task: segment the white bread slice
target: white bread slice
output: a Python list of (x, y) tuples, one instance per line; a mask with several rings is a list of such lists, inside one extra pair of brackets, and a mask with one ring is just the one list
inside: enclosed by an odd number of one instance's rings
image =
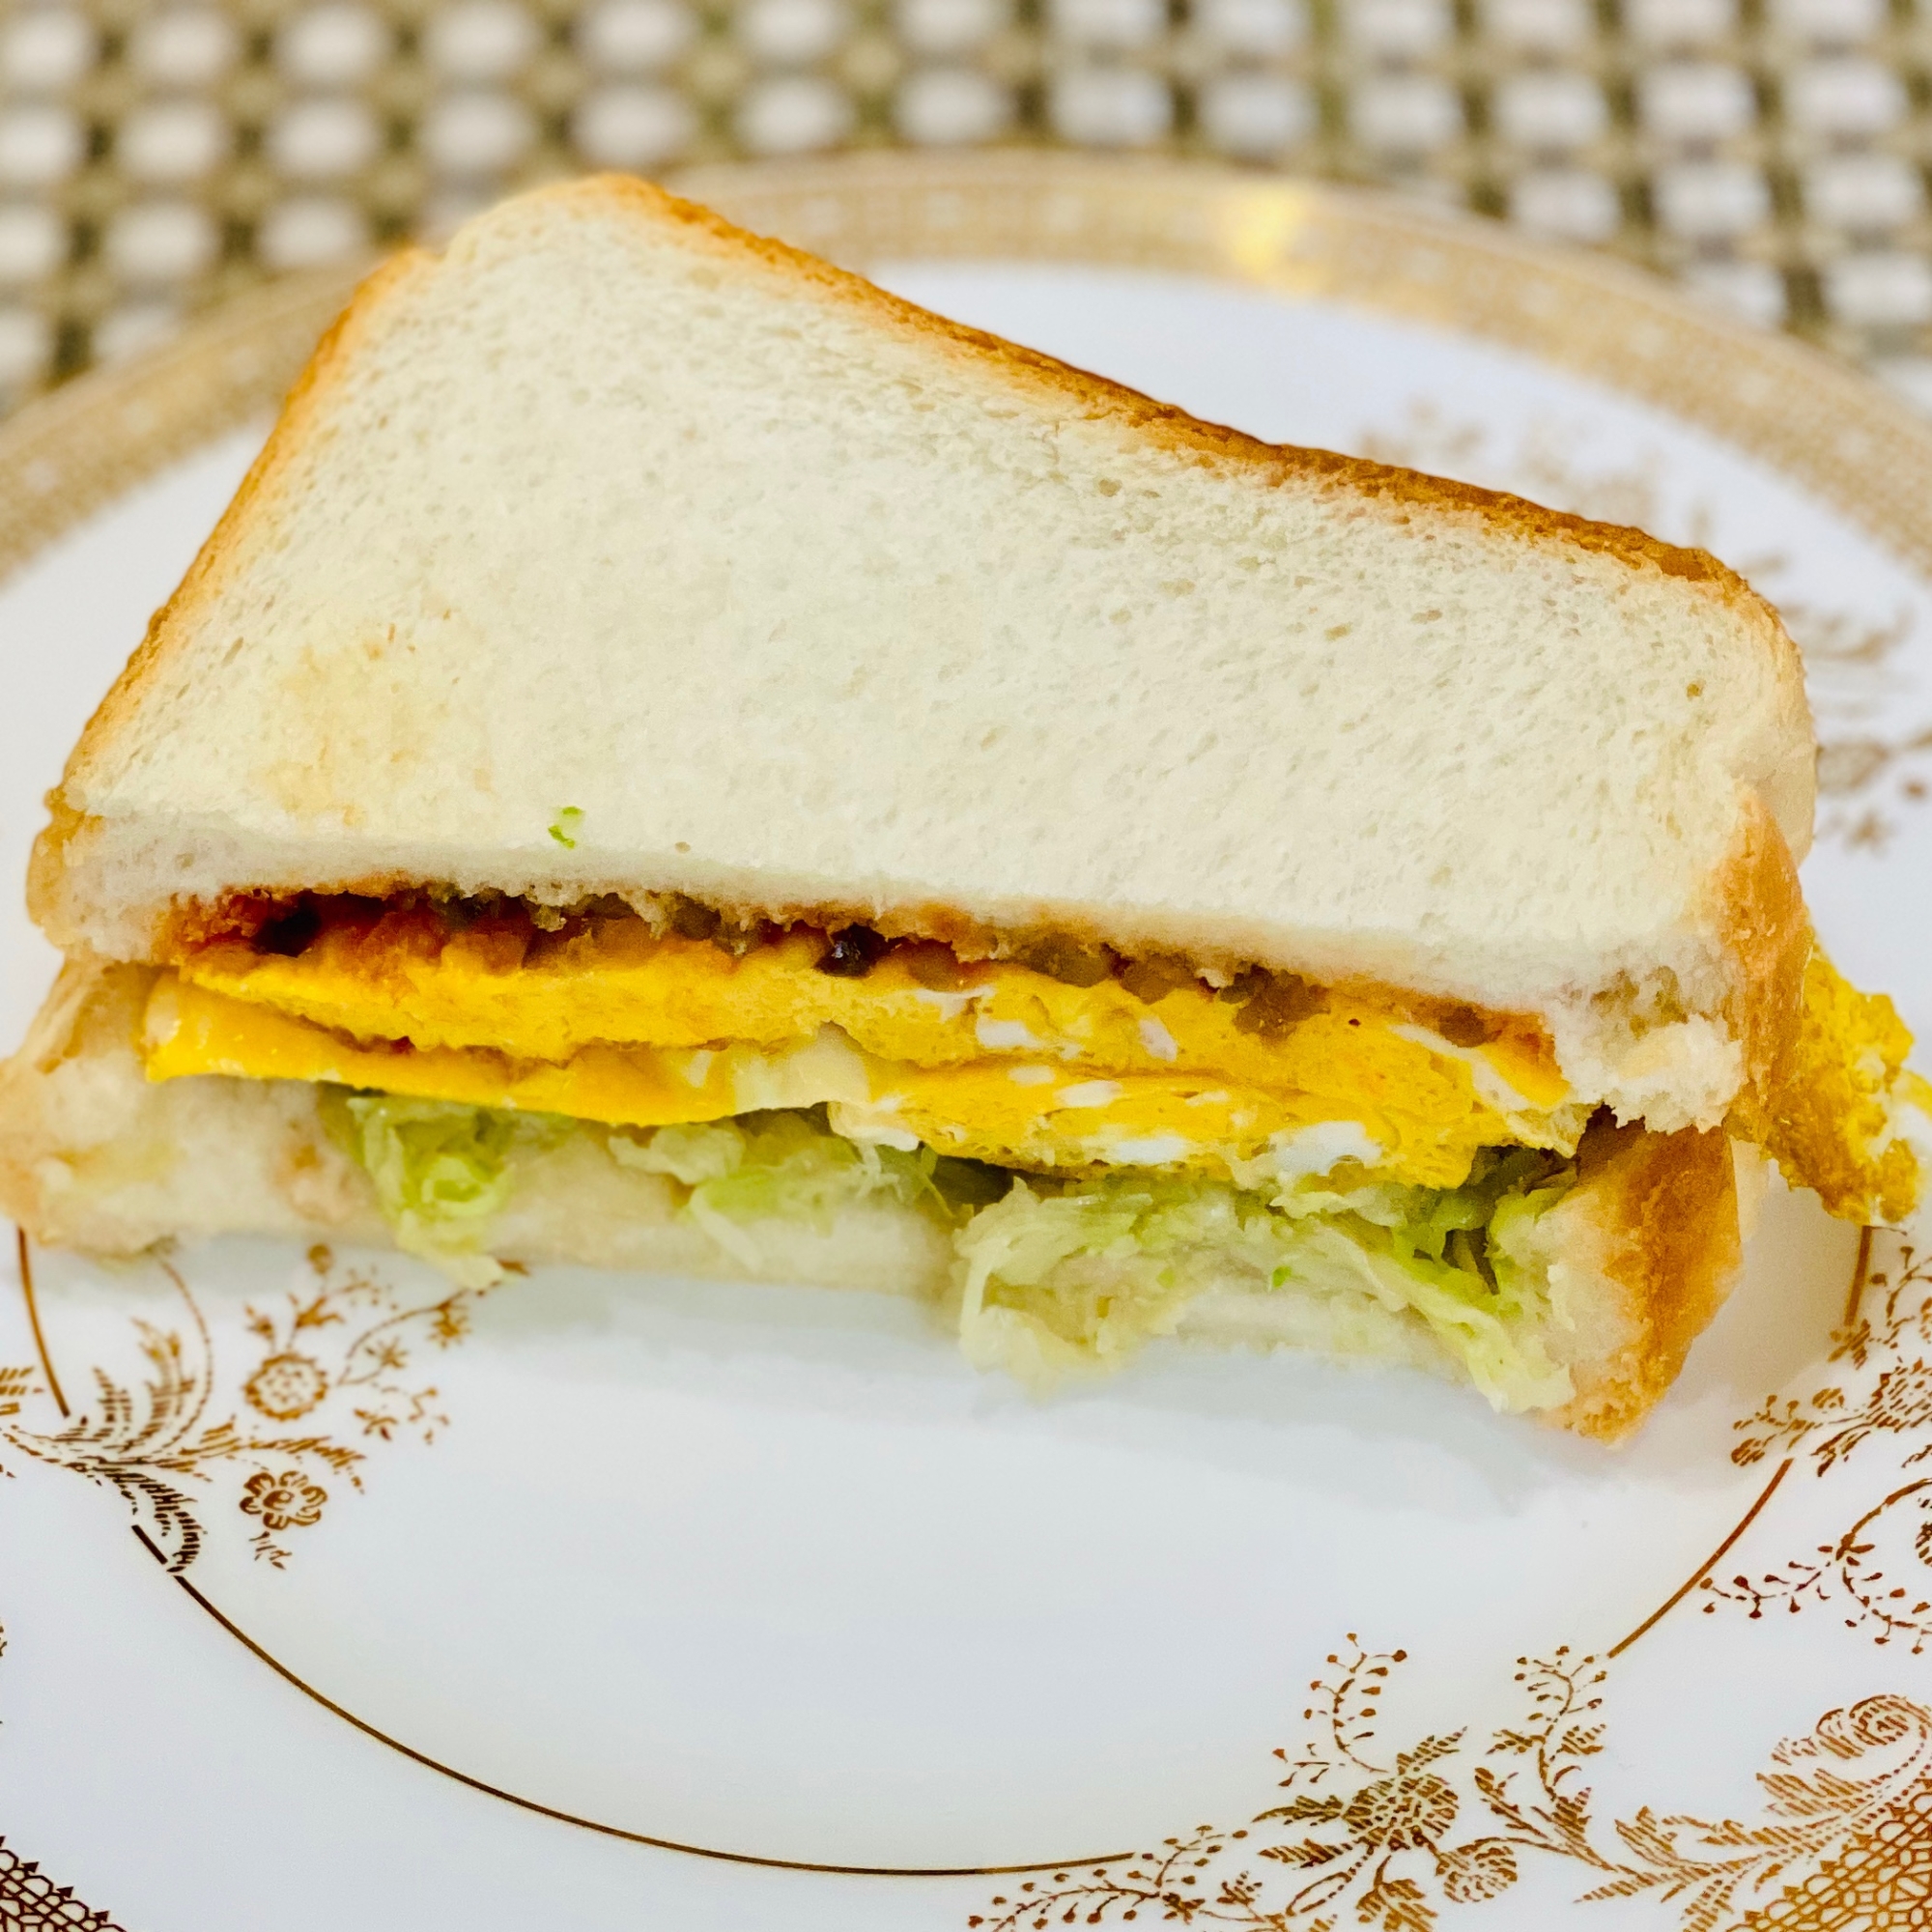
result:
[(322, 347), (244, 488), (86, 732), (66, 772), (32, 874), (34, 914), (63, 949), (122, 960), (155, 956), (174, 909), (242, 889), (391, 889), (429, 881), (565, 902), (586, 893), (681, 891), (729, 910), (834, 913), (904, 932), (1058, 930), (1217, 964), (1256, 962), (1332, 981), (1368, 979), (1548, 1017), (1577, 1091), (1661, 1127), (1714, 1122), (1789, 1034), (1806, 933), (1790, 867), (1810, 839), (1813, 745), (1797, 655), (1769, 608), (1711, 557), (1475, 490), (1316, 452), (1267, 446), (934, 317), (639, 183), (611, 177), (542, 190), (479, 216), (440, 258), (409, 252), (375, 275)]
[[(366, 1175), (327, 1133), (313, 1085), (203, 1076), (149, 1084), (136, 1047), (152, 972), (140, 967), (68, 966), (20, 1052), (0, 1067), (0, 1208), (39, 1242), (129, 1255), (162, 1238), (245, 1232), (387, 1245), (390, 1238)], [(1575, 1399), (1540, 1418), (1606, 1440), (1628, 1435), (1671, 1383), (1692, 1341), (1719, 1307), (1739, 1265), (1739, 1236), (1732, 1155), (1722, 1132), (1658, 1134), (1599, 1124), (1583, 1140), (1577, 1186), (1536, 1225), (1552, 1308), (1539, 1333), (1551, 1359), (1570, 1370)], [(952, 1244), (944, 1230), (915, 1208), (872, 1202), (843, 1209), (824, 1234), (778, 1220), (746, 1227), (749, 1252), (727, 1253), (676, 1208), (666, 1179), (615, 1164), (588, 1133), (528, 1157), (490, 1243), (498, 1258), (868, 1289), (943, 1301), (952, 1278)], [(1416, 1319), (1387, 1312), (1375, 1299), (1287, 1289), (1260, 1293), (1211, 1289), (1186, 1310), (1180, 1336), (1209, 1346), (1289, 1347), (1410, 1363), (1461, 1380), (1467, 1374)]]

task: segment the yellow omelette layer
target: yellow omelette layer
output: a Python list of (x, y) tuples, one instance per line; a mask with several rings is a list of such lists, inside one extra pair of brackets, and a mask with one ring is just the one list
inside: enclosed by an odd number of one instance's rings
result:
[(184, 980), (366, 1038), (406, 1038), (420, 1047), (489, 1047), (530, 1059), (561, 1063), (585, 1046), (614, 1042), (674, 1047), (798, 1041), (835, 1024), (867, 1052), (928, 1068), (1006, 1055), (1043, 1057), (1112, 1073), (1211, 1070), (1238, 1082), (1272, 1090), (1308, 1088), (1313, 1069), (1332, 1059), (1336, 1032), (1412, 1031), (1422, 1047), (1464, 1059), (1491, 1100), (1506, 1111), (1555, 1109), (1570, 1094), (1536, 1023), (1491, 1016), (1494, 1036), (1468, 1049), (1453, 1047), (1394, 1000), (1328, 991), (1323, 1013), (1274, 1035), (1256, 1030), (1242, 1006), (1189, 977), (1146, 1001), (1113, 978), (1079, 987), (1014, 961), (956, 964), (941, 947), (894, 950), (857, 980), (817, 971), (823, 941), (802, 930), (736, 956), (706, 940), (652, 936), (639, 919), (610, 920), (556, 941), (482, 924), (453, 935), (428, 915), (390, 914), (372, 926), (331, 925), (293, 958), (256, 952), (242, 942), (213, 942), (175, 961)]
[[(364, 1038), (164, 971), (151, 994), (146, 1028), (147, 1073), (156, 1080), (201, 1073), (327, 1082), (639, 1126), (710, 1120), (753, 1110), (829, 1103), (840, 1130), (1016, 1166), (1081, 1170), (1110, 1164), (1170, 1164), (1220, 1171), (1274, 1151), (1321, 1172), (1343, 1154), (1420, 1186), (1459, 1185), (1478, 1149), (1516, 1140), (1571, 1151), (1582, 1126), (1581, 1109), (1564, 1109), (1526, 1122), (1500, 1114), (1478, 1095), (1468, 1058), (1342, 1011), (1313, 1015), (1294, 1029), (1287, 1061), (1302, 1078), (1277, 1088), (1230, 1079), (1212, 1068), (1127, 1071), (1104, 1077), (1074, 1060), (1014, 1054), (924, 1065), (868, 1051), (836, 1024), (787, 1038), (665, 1046), (594, 1040), (554, 1061), (486, 1046), (418, 1045), (405, 1039)], [(1289, 1151), (1311, 1128), (1301, 1160)]]
[[(206, 1072), (326, 1081), (639, 1126), (702, 1121), (763, 1108), (832, 1104), (844, 1130), (1024, 1167), (1165, 1164), (1227, 1169), (1317, 1129), (1309, 1142), (1421, 1185), (1457, 1185), (1477, 1148), (1509, 1143), (1573, 1150), (1583, 1117), (1535, 1023), (1475, 1015), (1487, 1037), (1462, 1046), (1435, 1030), (1453, 1018), (1399, 997), (1328, 989), (1282, 1025), (1190, 978), (1073, 985), (1015, 961), (957, 963), (943, 947), (895, 948), (856, 980), (818, 971), (823, 941), (800, 931), (737, 956), (703, 939), (654, 937), (638, 919), (593, 922), (561, 937), (500, 921), (455, 932), (422, 909), (327, 924), (292, 958), (224, 940), (195, 948), (156, 982), (149, 1017), (149, 1072), (156, 1079)], [(1770, 1094), (1742, 1097), (1733, 1129), (1764, 1144), (1793, 1181), (1815, 1187), (1836, 1214), (1897, 1219), (1917, 1199), (1932, 1090), (1902, 1065), (1912, 1039), (1888, 1000), (1857, 992), (1817, 951), (1804, 973), (1803, 1027)]]

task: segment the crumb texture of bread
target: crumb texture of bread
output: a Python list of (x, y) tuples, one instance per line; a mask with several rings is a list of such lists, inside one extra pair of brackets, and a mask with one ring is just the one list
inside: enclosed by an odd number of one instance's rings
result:
[(34, 870), (35, 914), (66, 950), (141, 959), (174, 901), (242, 890), (440, 882), (562, 900), (592, 891), (684, 891), (720, 906), (836, 905), (882, 918), (927, 905), (996, 927), (1039, 927), (1533, 1009), (1664, 972), (1690, 1011), (1718, 1015), (1741, 983), (1731, 935), (1710, 892), (1755, 800), (1794, 854), (1810, 838), (1812, 740), (1796, 654), (1769, 608), (1711, 558), (1453, 484), (1249, 440), (934, 318), (640, 185), (606, 178), (540, 191), (480, 216), (439, 258), (408, 253), (377, 274), (323, 347), (248, 482), (73, 754)]

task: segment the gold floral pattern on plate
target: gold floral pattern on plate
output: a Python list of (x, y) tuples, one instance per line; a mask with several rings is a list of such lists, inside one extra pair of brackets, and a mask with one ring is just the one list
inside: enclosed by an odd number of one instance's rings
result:
[[(1234, 1828), (1201, 1825), (1145, 1853), (1024, 1881), (968, 1920), (987, 1932), (1138, 1919), (1329, 1932), (1346, 1921), (1392, 1932), (1434, 1932), (1443, 1906), (1476, 1907), (1510, 1893), (1539, 1861), (1561, 1861), (1588, 1877), (1577, 1903), (1647, 1896), (1670, 1907), (1683, 1932), (1884, 1932), (1924, 1925), (1932, 1909), (1932, 1708), (1899, 1692), (1882, 1692), (1825, 1713), (1806, 1735), (1781, 1741), (1759, 1777), (1767, 1814), (1757, 1823), (1637, 1810), (1603, 1817), (1581, 1769), (1605, 1749), (1608, 1665), (1694, 1590), (1751, 1609), (1846, 1594), (1848, 1626), (1924, 1649), (1932, 1610), (1880, 1567), (1874, 1523), (1932, 1494), (1932, 1475), (1896, 1479), (1932, 1458), (1932, 1264), (1900, 1236), (1868, 1229), (1861, 1238), (1847, 1308), (1831, 1358), (1848, 1371), (1805, 1400), (1772, 1398), (1738, 1422), (1733, 1463), (1747, 1467), (1787, 1450), (1776, 1476), (1717, 1553), (1662, 1608), (1604, 1658), (1564, 1647), (1515, 1661), (1522, 1712), (1514, 1723), (1431, 1732), (1391, 1752), (1379, 1743), (1383, 1702), (1408, 1653), (1367, 1651), (1352, 1634), (1310, 1686), (1312, 1733), (1295, 1754), (1279, 1750), (1281, 1798)], [(411, 1368), (413, 1343), (448, 1348), (467, 1332), (475, 1290), (411, 1303), (371, 1268), (343, 1266), (320, 1246), (308, 1254), (309, 1283), (243, 1315), (243, 1329), (261, 1351), (240, 1376), (237, 1413), (210, 1424), (218, 1378), (208, 1325), (178, 1268), (161, 1262), (190, 1319), (180, 1333), (133, 1320), (152, 1375), (140, 1404), (98, 1365), (99, 1420), (71, 1416), (61, 1431), (28, 1432), (15, 1419), (37, 1389), (34, 1369), (0, 1369), (0, 1441), (119, 1492), (148, 1544), (177, 1576), (191, 1566), (207, 1536), (184, 1484), (243, 1469), (236, 1500), (256, 1555), (281, 1568), (289, 1552), (273, 1539), (320, 1520), (329, 1497), (322, 1471), (357, 1486), (362, 1451), (325, 1436), (260, 1434), (241, 1414), (347, 1410), (365, 1438), (433, 1437), (447, 1421)], [(1854, 1526), (1813, 1565), (1788, 1565), (1754, 1584), (1709, 1575), (1802, 1459), (1824, 1478), (1856, 1460), (1886, 1493), (1866, 1488)], [(1919, 1527), (1909, 1557), (1932, 1568), (1932, 1534)], [(432, 1768), (475, 1782), (363, 1725)], [(709, 1857), (702, 1847), (643, 1840)]]
[(1516, 1660), (1526, 1714), (1474, 1745), (1474, 1726), (1425, 1736), (1389, 1757), (1377, 1748), (1381, 1699), (1407, 1652), (1369, 1653), (1352, 1634), (1311, 1686), (1314, 1735), (1288, 1763), (1284, 1799), (1233, 1830), (1203, 1825), (1131, 1860), (1028, 1882), (967, 1921), (983, 1932), (1042, 1932), (1050, 1925), (1154, 1919), (1275, 1931), (1333, 1932), (1344, 1920), (1388, 1932), (1434, 1932), (1442, 1904), (1478, 1905), (1512, 1889), (1532, 1856), (1570, 1861), (1593, 1875), (1578, 1904), (1649, 1895), (1670, 1906), (1683, 1932), (1921, 1932), (1932, 1920), (1932, 1707), (1898, 1693), (1881, 1693), (1825, 1713), (1806, 1736), (1780, 1741), (1759, 1777), (1768, 1815), (1757, 1825), (1640, 1809), (1602, 1825), (1580, 1767), (1606, 1747), (1604, 1693), (1609, 1663), (1697, 1589), (1707, 1613), (1739, 1603), (1758, 1619), (1770, 1605), (1844, 1599), (1847, 1629), (1872, 1628), (1879, 1645), (1905, 1638), (1916, 1657), (1932, 1641), (1932, 1475), (1894, 1479), (1932, 1461), (1932, 1365), (1919, 1350), (1932, 1343), (1932, 1263), (1897, 1235), (1869, 1228), (1861, 1233), (1844, 1321), (1829, 1357), (1851, 1371), (1805, 1400), (1772, 1398), (1738, 1422), (1733, 1463), (1749, 1467), (1780, 1448), (1800, 1450), (1823, 1478), (1875, 1440), (1890, 1445), (1882, 1494), (1865, 1488), (1852, 1526), (1815, 1555), (1753, 1578), (1710, 1577), (1801, 1458), (1789, 1454), (1747, 1515), (1697, 1575), (1603, 1660), (1559, 1645), (1547, 1658)]
[[(264, 1429), (254, 1420), (291, 1425), (326, 1408), (363, 1441), (390, 1441), (403, 1435), (430, 1443), (446, 1424), (436, 1386), (412, 1375), (412, 1351), (423, 1343), (446, 1349), (468, 1333), (470, 1306), (482, 1291), (456, 1288), (429, 1300), (410, 1303), (375, 1270), (340, 1267), (330, 1250), (317, 1245), (306, 1255), (310, 1283), (277, 1307), (246, 1308), (245, 1329), (265, 1352), (239, 1383), (239, 1402), (225, 1403), (210, 1326), (180, 1269), (163, 1256), (155, 1261), (176, 1290), (187, 1321), (168, 1330), (141, 1319), (134, 1323), (149, 1373), (138, 1396), (97, 1364), (92, 1371), (95, 1405), (72, 1414), (43, 1348), (39, 1373), (61, 1414), (62, 1427), (33, 1432), (16, 1419), (38, 1384), (32, 1367), (0, 1367), (0, 1445), (80, 1475), (122, 1495), (172, 1572), (185, 1570), (198, 1556), (208, 1534), (187, 1485), (213, 1483), (218, 1470), (244, 1470), (237, 1501), (241, 1514), (260, 1524), (250, 1538), (254, 1555), (280, 1568), (291, 1554), (281, 1536), (321, 1521), (334, 1480), (359, 1490), (366, 1450), (313, 1427), (296, 1435)], [(18, 1250), (33, 1331), (41, 1334), (25, 1240)]]
[(1444, 1905), (1480, 1906), (1511, 1890), (1533, 1860), (1559, 1860), (1589, 1875), (1578, 1904), (1648, 1895), (1668, 1905), (1683, 1932), (1918, 1932), (1932, 1912), (1932, 1710), (1904, 1696), (1879, 1694), (1824, 1714), (1807, 1735), (1779, 1742), (1759, 1777), (1767, 1813), (1759, 1823), (1657, 1814), (1651, 1806), (1602, 1824), (1581, 1767), (1605, 1748), (1602, 1663), (1560, 1648), (1547, 1659), (1517, 1661), (1525, 1715), (1479, 1743), (1465, 1730), (1427, 1735), (1390, 1756), (1378, 1749), (1378, 1704), (1406, 1652), (1368, 1653), (1351, 1634), (1349, 1651), (1331, 1655), (1305, 1717), (1318, 1726), (1279, 1782), (1287, 1797), (1234, 1830), (1203, 1826), (1133, 1860), (1025, 1883), (966, 1920), (980, 1932), (1044, 1932), (1052, 1925), (1125, 1923), (1138, 1918), (1269, 1932), (1331, 1932), (1345, 1921), (1383, 1932), (1434, 1932)]
[[(1868, 1269), (1874, 1237), (1868, 1234), (1861, 1254), (1862, 1288), (1829, 1357), (1843, 1373), (1805, 1399), (1771, 1399), (1736, 1425), (1741, 1436), (1731, 1456), (1742, 1466), (1765, 1461), (1783, 1449), (1788, 1463), (1808, 1463), (1815, 1477), (1826, 1479), (1878, 1443), (1892, 1449), (1889, 1478), (1925, 1467), (1932, 1452), (1932, 1261), (1902, 1241), (1889, 1266)], [(1803, 1557), (1752, 1577), (1744, 1573), (1703, 1582), (1707, 1613), (1726, 1603), (1745, 1605), (1754, 1620), (1777, 1605), (1794, 1614), (1807, 1604), (1835, 1604), (1848, 1630), (1869, 1629), (1880, 1645), (1901, 1640), (1918, 1656), (1932, 1644), (1932, 1471), (1892, 1484), (1876, 1500), (1866, 1489), (1850, 1507), (1858, 1512), (1839, 1535)]]

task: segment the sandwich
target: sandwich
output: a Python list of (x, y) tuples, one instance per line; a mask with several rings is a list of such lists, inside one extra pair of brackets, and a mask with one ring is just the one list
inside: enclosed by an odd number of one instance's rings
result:
[(1839, 1217), (1897, 1220), (1918, 1201), (1929, 1097), (1890, 1003), (1851, 988), (1817, 947), (1795, 874), (1811, 838), (1815, 749), (1798, 655), (1773, 610), (1711, 556), (1453, 482), (1246, 437), (931, 314), (635, 180), (546, 187), (376, 271), (320, 347), (246, 481), (71, 753), (31, 864), (30, 909), (67, 964), (0, 1086), (0, 1203), (35, 1239), (111, 1255), (237, 1230), (397, 1246), (479, 1288), (538, 1261), (864, 1288), (926, 1297), (974, 1361), (1037, 1382), (1122, 1362), (1156, 1337), (1404, 1361), (1466, 1380), (1494, 1406), (1608, 1439), (1637, 1425), (1725, 1295), (1769, 1162)]

